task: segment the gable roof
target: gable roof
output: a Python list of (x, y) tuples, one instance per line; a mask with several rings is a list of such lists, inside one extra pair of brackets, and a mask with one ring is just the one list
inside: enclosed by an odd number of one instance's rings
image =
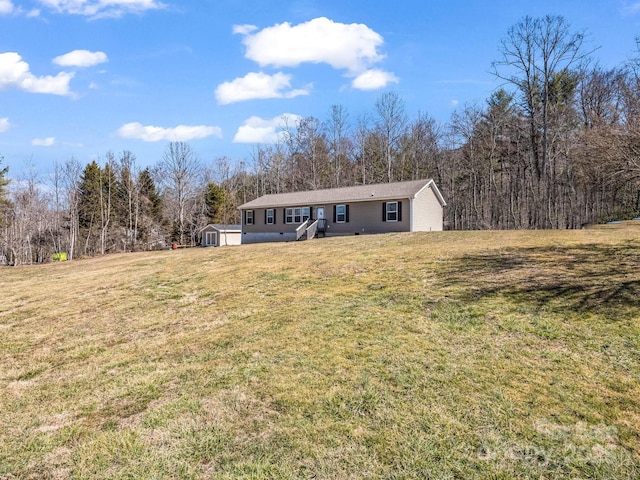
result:
[(242, 210), (260, 208), (289, 207), (297, 206), (331, 204), (343, 202), (347, 203), (371, 201), (389, 200), (407, 198), (412, 199), (421, 191), (428, 187), (432, 189), (442, 206), (447, 205), (432, 178), (412, 181), (377, 184), (318, 190), (265, 195), (237, 207)]
[(241, 231), (241, 225), (235, 225), (229, 224), (225, 225), (221, 224), (208, 224), (200, 229), (200, 232), (210, 227), (214, 228), (214, 229), (222, 232), (227, 231), (227, 232), (236, 231)]

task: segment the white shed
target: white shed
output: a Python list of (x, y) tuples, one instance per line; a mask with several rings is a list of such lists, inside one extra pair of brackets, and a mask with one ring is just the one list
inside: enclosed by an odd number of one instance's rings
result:
[(216, 246), (241, 245), (241, 225), (236, 225), (209, 224), (200, 231), (200, 246)]

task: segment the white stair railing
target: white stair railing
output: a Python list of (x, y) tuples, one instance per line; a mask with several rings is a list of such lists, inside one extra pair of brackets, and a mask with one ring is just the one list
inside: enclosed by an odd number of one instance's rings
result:
[(300, 239), (304, 234), (306, 231), (309, 221), (305, 220), (300, 226), (296, 228), (296, 241)]
[(318, 220), (316, 220), (306, 229), (307, 235), (307, 240), (313, 239), (315, 236), (317, 231), (318, 225)]

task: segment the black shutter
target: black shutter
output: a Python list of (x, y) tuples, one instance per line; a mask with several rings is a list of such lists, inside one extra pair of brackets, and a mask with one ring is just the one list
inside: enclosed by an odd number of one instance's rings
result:
[(266, 226), (267, 222), (267, 209), (265, 209), (264, 214), (264, 223)]
[(383, 202), (382, 205), (382, 221), (385, 222), (386, 222), (386, 214), (387, 202)]
[(277, 222), (277, 209), (273, 209), (273, 224), (275, 225)]
[(333, 207), (333, 223), (336, 223), (337, 216), (337, 212), (336, 211), (337, 207), (335, 204)]
[(402, 202), (400, 201), (398, 201), (398, 221), (402, 221)]
[(286, 223), (286, 208), (283, 208), (283, 223)]
[(348, 224), (349, 220), (349, 205), (347, 205), (345, 206), (346, 214), (346, 219), (345, 219)]
[(243, 211), (243, 223), (244, 225), (248, 224), (246, 222), (246, 211), (247, 210)]

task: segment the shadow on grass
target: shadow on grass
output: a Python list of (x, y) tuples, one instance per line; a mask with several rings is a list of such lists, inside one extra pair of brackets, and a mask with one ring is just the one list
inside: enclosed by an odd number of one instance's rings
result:
[(465, 301), (498, 295), (502, 295), (559, 312), (569, 311), (601, 313), (613, 318), (627, 318), (640, 314), (640, 245), (634, 242), (624, 244), (614, 245), (593, 244), (570, 246), (515, 248), (496, 252), (480, 253), (453, 259), (446, 265), (441, 285), (447, 288), (452, 296), (458, 296)]

